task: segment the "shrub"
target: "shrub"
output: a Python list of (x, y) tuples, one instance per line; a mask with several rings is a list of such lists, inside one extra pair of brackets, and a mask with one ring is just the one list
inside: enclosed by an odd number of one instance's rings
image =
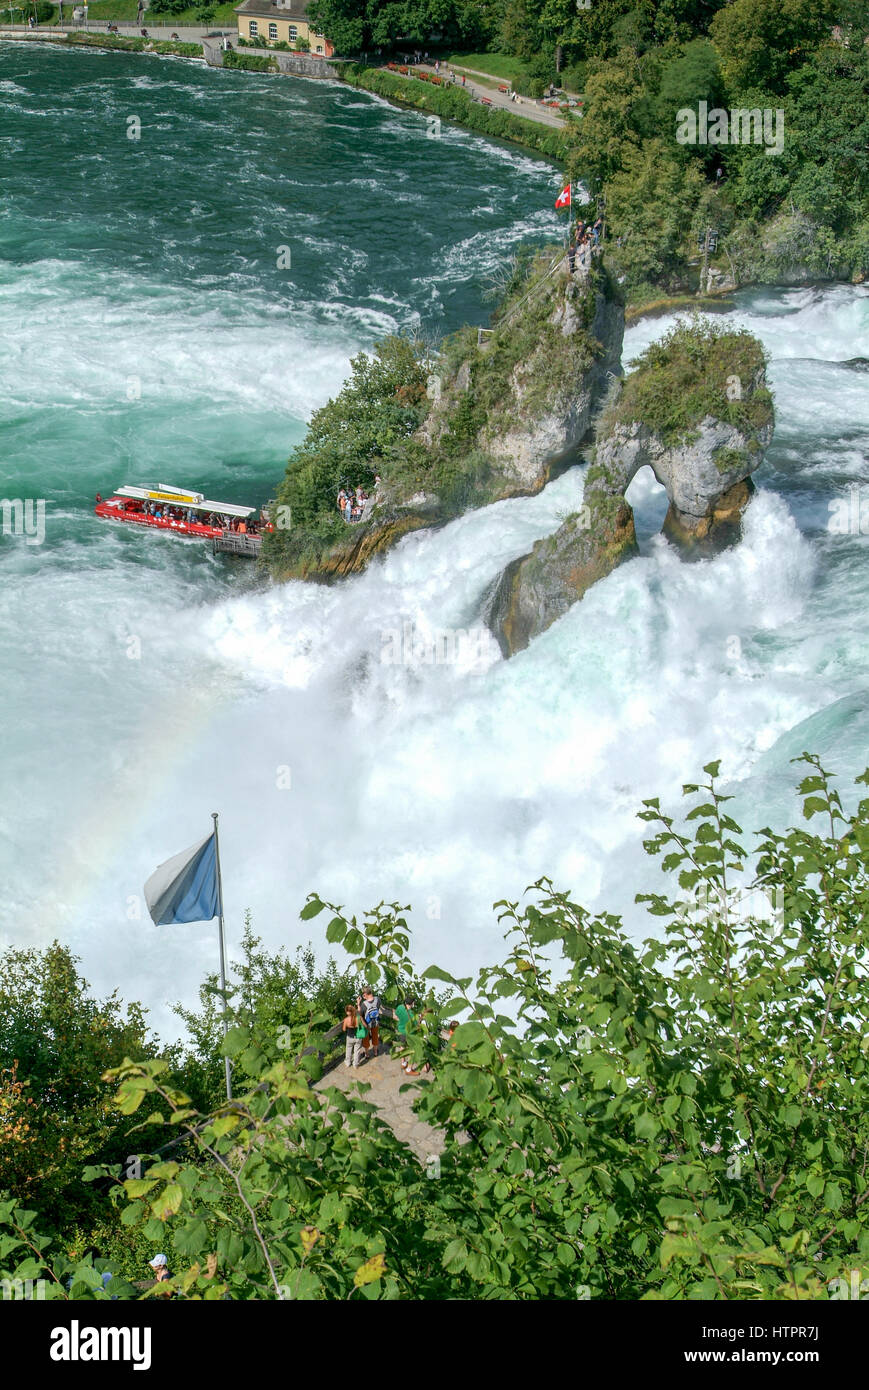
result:
[[(502, 961), (464, 979), (433, 965), (420, 974), (413, 959), (407, 907), (385, 902), (358, 918), (312, 894), (301, 915), (305, 921), (329, 911), (327, 934), (392, 1008), (409, 988), (420, 1001), (405, 1044), (414, 1068), (434, 1067), (413, 1104), (418, 1120), (441, 1132), (437, 1183), (362, 1093), (320, 1086), (322, 1064), (304, 1050), (319, 1021), (290, 1025), (282, 1039), (243, 1017), (224, 1040), (237, 1082), (234, 1104), (203, 1115), (173, 1083), (164, 1059), (124, 1060), (105, 1075), (118, 1087), (112, 1104), (124, 1115), (171, 1112), (165, 1140), (186, 1137), (192, 1152), (153, 1163), (136, 1179), (107, 1164), (86, 1171), (102, 1192), (103, 1224), (92, 1227), (132, 1273), (150, 1240), (175, 1251), (173, 1291), (191, 1299), (565, 1300), (826, 1300), (869, 1275), (869, 1241), (863, 1216), (869, 1123), (867, 951), (869, 947), (869, 798), (850, 811), (816, 756), (802, 754), (803, 825), (780, 832), (764, 826), (751, 853), (720, 789), (718, 763), (706, 764), (703, 781), (683, 787), (692, 807), (680, 824), (651, 797), (640, 812), (648, 855), (661, 858), (667, 886), (636, 895), (659, 925), (656, 936), (639, 944), (611, 912), (592, 913), (542, 877), (524, 900), (495, 903), (509, 945)], [(108, 1299), (79, 1232), (63, 1243), (43, 1233), (15, 1201), (0, 1202), (0, 1277), (47, 1277), (49, 1298), (65, 1296), (59, 1280), (73, 1275), (73, 1298)], [(112, 1284), (120, 1300), (138, 1296), (129, 1283)]]

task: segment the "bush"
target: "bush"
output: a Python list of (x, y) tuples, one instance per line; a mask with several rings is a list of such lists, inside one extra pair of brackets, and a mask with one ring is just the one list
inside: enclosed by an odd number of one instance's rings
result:
[[(501, 962), (462, 980), (434, 965), (420, 974), (413, 959), (406, 907), (384, 902), (358, 919), (312, 893), (301, 917), (330, 916), (326, 933), (392, 1009), (409, 989), (419, 1001), (404, 1046), (416, 1070), (426, 1061), (434, 1068), (413, 1103), (419, 1121), (440, 1132), (437, 1183), (363, 1094), (315, 1087), (322, 1065), (303, 1049), (312, 1036), (311, 1020), (290, 1025), (277, 1036), (242, 1014), (221, 1048), (233, 1061), (237, 1092), (232, 1108), (199, 1114), (161, 1059), (123, 1060), (107, 1074), (117, 1086), (113, 1107), (124, 1115), (173, 1112), (164, 1138), (186, 1135), (193, 1153), (154, 1163), (137, 1179), (108, 1164), (85, 1171), (103, 1189), (101, 1222), (63, 1242), (44, 1235), (16, 1202), (0, 1201), (0, 1277), (74, 1278), (73, 1298), (107, 1298), (84, 1239), (93, 1232), (118, 1257), (121, 1273), (136, 1272), (151, 1240), (174, 1252), (172, 1289), (191, 1299), (494, 1301), (656, 1300), (801, 1301), (839, 1299), (869, 1274), (869, 1239), (862, 1213), (869, 1128), (868, 990), (869, 798), (850, 812), (816, 756), (802, 754), (803, 823), (782, 833), (763, 827), (751, 853), (720, 789), (717, 762), (683, 789), (692, 806), (680, 824), (652, 797), (638, 814), (667, 883), (636, 897), (659, 924), (655, 936), (640, 943), (608, 912), (592, 913), (541, 877), (524, 900), (495, 903), (509, 945)], [(121, 1282), (111, 1291), (125, 1301), (138, 1293)]]
[(563, 69), (560, 75), (561, 85), (565, 90), (575, 94), (583, 94), (587, 69), (587, 63), (579, 62)]
[(247, 53), (243, 54), (230, 49), (223, 54), (223, 64), (225, 68), (264, 72), (272, 72), (276, 70), (275, 60), (270, 57), (262, 57)]
[[(765, 366), (765, 352), (760, 342), (745, 330), (734, 331), (699, 315), (690, 322), (679, 322), (658, 342), (652, 344), (639, 356), (608, 416), (614, 422), (642, 421), (671, 447), (689, 441), (701, 420), (708, 415), (728, 422), (753, 441), (757, 431), (772, 423), (771, 393), (763, 386), (753, 390), (753, 383)], [(729, 399), (729, 384), (734, 380), (741, 382), (740, 398)]]

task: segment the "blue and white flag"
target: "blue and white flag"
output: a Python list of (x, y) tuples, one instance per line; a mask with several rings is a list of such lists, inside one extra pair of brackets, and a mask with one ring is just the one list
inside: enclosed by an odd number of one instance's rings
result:
[(216, 839), (214, 832), (204, 840), (161, 864), (148, 879), (144, 887), (144, 895), (151, 918), (157, 925), (211, 920), (220, 913)]

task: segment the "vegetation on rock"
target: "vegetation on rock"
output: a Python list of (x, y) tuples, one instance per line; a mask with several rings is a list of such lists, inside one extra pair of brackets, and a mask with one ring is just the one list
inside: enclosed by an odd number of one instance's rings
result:
[[(264, 559), (276, 577), (331, 575), (361, 568), (372, 555), (414, 526), (440, 524), (472, 507), (543, 485), (547, 475), (541, 466), (533, 485), (523, 484), (509, 473), (509, 449), (498, 448), (511, 430), (533, 435), (536, 422), (553, 413), (568, 415), (576, 402), (599, 388), (588, 374), (612, 347), (603, 345), (592, 332), (600, 305), (611, 306), (621, 322), (618, 300), (604, 270), (596, 269), (585, 287), (569, 282), (558, 269), (550, 247), (547, 251), (525, 251), (509, 269), (490, 335), (480, 346), (475, 328), (465, 328), (445, 339), (436, 352), (405, 337), (391, 337), (352, 360), (352, 374), (339, 394), (313, 415), (305, 440), (294, 452), (277, 494), (277, 527), (264, 543)], [(341, 486), (372, 491), (378, 473), (383, 481), (375, 504), (366, 521), (347, 527), (335, 508)]]
[(634, 362), (620, 392), (603, 417), (600, 429), (611, 429), (620, 424), (640, 423), (656, 434), (666, 446), (690, 443), (704, 417), (726, 421), (752, 441), (772, 422), (772, 398), (767, 387), (754, 384), (766, 368), (766, 355), (760, 341), (746, 330), (735, 330), (697, 315), (690, 320), (677, 322), (661, 339), (649, 345)]

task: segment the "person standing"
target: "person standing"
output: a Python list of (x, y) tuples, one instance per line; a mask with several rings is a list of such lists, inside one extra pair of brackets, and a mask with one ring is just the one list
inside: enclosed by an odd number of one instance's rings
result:
[(155, 1280), (159, 1282), (168, 1281), (171, 1277), (168, 1267), (168, 1261), (166, 1255), (162, 1253), (158, 1253), (149, 1263), (150, 1266), (154, 1273)]
[(361, 1052), (361, 1040), (357, 1038), (357, 1029), (359, 1025), (359, 1018), (356, 1009), (353, 1004), (347, 1004), (341, 1027), (345, 1038), (345, 1066), (349, 1069), (353, 1064), (358, 1065), (358, 1057)]
[[(406, 1047), (408, 1034), (411, 1030), (415, 1015), (413, 1011), (417, 1006), (417, 1002), (412, 996), (406, 996), (402, 1002), (398, 1004), (395, 1010), (397, 1040), (399, 1044)], [(402, 1057), (400, 1063), (402, 1070), (407, 1071), (411, 1060), (407, 1057)]]
[(373, 1049), (372, 1055), (378, 1055), (379, 1049), (379, 1020), (381, 1012), (381, 1002), (379, 997), (375, 995), (370, 986), (365, 986), (357, 1005), (361, 1013), (368, 1031), (368, 1042), (363, 1044), (367, 1053), (369, 1048)]

